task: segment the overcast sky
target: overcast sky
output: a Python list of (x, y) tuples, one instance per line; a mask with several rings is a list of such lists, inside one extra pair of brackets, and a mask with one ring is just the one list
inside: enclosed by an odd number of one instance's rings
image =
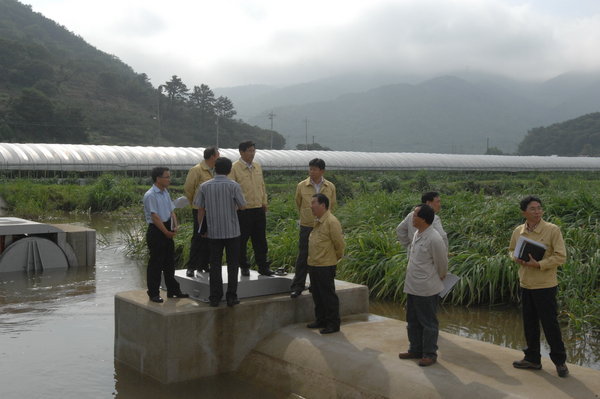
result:
[(282, 85), (308, 81), (340, 74), (396, 72), (406, 74), (438, 74), (459, 70), (485, 71), (526, 79), (550, 78), (564, 72), (576, 70), (600, 70), (600, 0), (594, 0), (225, 0), (111, 0), (93, 1), (71, 0), (20, 0), (83, 38), (90, 44), (121, 59), (139, 73), (146, 72), (154, 85), (163, 83), (176, 73), (190, 87), (204, 83), (212, 87), (258, 84)]

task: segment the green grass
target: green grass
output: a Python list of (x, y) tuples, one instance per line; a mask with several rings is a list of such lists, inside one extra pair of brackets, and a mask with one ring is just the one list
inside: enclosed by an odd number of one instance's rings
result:
[[(596, 200), (600, 187), (600, 177), (593, 173), (572, 173), (428, 172), (330, 172), (343, 194), (335, 211), (343, 226), (347, 247), (345, 258), (338, 265), (338, 278), (367, 285), (374, 298), (404, 302), (403, 285), (407, 262), (406, 251), (396, 242), (395, 227), (419, 201), (422, 191), (434, 190), (441, 192), (443, 208), (440, 214), (449, 239), (449, 270), (463, 277), (445, 301), (459, 306), (513, 304), (519, 301), (518, 267), (509, 257), (507, 249), (512, 229), (523, 221), (517, 203), (524, 195), (535, 194), (542, 198), (546, 214), (545, 219), (560, 226), (567, 246), (568, 260), (558, 271), (561, 317), (577, 329), (600, 329), (600, 203)], [(146, 256), (141, 199), (150, 184), (143, 181), (107, 175), (86, 186), (50, 184), (28, 180), (5, 180), (0, 187), (0, 194), (6, 201), (12, 214), (25, 215), (43, 215), (50, 211), (111, 211), (135, 206), (139, 215), (139, 228), (130, 227), (127, 240), (131, 255)], [(296, 172), (265, 172), (270, 200), (267, 224), (270, 259), (274, 268), (283, 267), (292, 272), (297, 252), (298, 227), (294, 199), (296, 183), (305, 176)], [(181, 226), (176, 239), (178, 263), (182, 268), (187, 261), (192, 230), (191, 211), (185, 209), (177, 211)], [(175, 185), (170, 188), (173, 199), (181, 194), (181, 185)]]

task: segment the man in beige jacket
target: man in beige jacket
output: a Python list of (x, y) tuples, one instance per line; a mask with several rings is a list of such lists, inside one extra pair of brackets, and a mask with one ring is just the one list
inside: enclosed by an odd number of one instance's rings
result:
[(205, 148), (203, 155), (204, 160), (197, 164), (189, 170), (184, 185), (184, 194), (192, 207), (193, 227), (193, 234), (191, 240), (190, 253), (188, 262), (186, 275), (193, 278), (196, 270), (201, 271), (208, 272), (210, 255), (209, 250), (209, 242), (206, 236), (207, 231), (206, 220), (204, 219), (201, 225), (198, 219), (198, 207), (192, 203), (200, 185), (214, 177), (214, 168), (216, 159), (220, 156), (218, 149), (213, 146)]
[(239, 144), (240, 159), (234, 162), (229, 178), (240, 184), (247, 203), (246, 209), (237, 211), (241, 231), (240, 244), (240, 264), (242, 276), (249, 276), (250, 265), (247, 258), (247, 241), (251, 239), (258, 270), (261, 275), (270, 276), (274, 274), (270, 269), (269, 262), (267, 258), (268, 248), (266, 237), (266, 214), (268, 207), (266, 190), (261, 166), (254, 159), (256, 152), (256, 145), (251, 141), (246, 141)]
[(336, 188), (334, 184), (324, 178), (325, 168), (325, 161), (316, 157), (309, 162), (309, 177), (298, 183), (295, 196), (295, 200), (300, 219), (299, 223), (300, 225), (298, 248), (298, 254), (295, 265), (295, 275), (291, 285), (291, 298), (295, 298), (299, 296), (305, 288), (306, 278), (308, 271), (307, 256), (308, 258), (308, 239), (314, 225), (314, 216), (311, 209), (312, 198), (314, 194), (321, 193), (327, 196), (329, 200), (329, 209), (332, 211), (336, 203)]
[(329, 210), (330, 202), (326, 195), (320, 193), (313, 196), (311, 204), (312, 213), (315, 217), (315, 223), (309, 237), (308, 260), (308, 270), (311, 282), (311, 291), (315, 308), (315, 321), (307, 325), (308, 328), (320, 328), (320, 334), (328, 334), (338, 332), (340, 328), (339, 300), (335, 292), (335, 284), (336, 266), (344, 254), (345, 244), (340, 222)]

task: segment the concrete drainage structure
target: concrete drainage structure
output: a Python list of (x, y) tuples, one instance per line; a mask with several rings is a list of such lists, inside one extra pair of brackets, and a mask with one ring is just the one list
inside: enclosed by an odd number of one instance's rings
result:
[(568, 378), (559, 378), (550, 360), (543, 357), (543, 371), (519, 370), (512, 367), (512, 361), (522, 358), (523, 352), (447, 333), (440, 332), (438, 362), (430, 367), (419, 367), (415, 360), (399, 360), (398, 353), (408, 348), (405, 322), (368, 314), (368, 288), (364, 286), (336, 280), (336, 289), (340, 300), (342, 319), (341, 332), (322, 336), (317, 330), (306, 329), (305, 323), (314, 318), (312, 297), (306, 293), (295, 299), (290, 298), (289, 293), (267, 295), (243, 299), (239, 305), (229, 308), (223, 305), (216, 308), (192, 299), (168, 299), (162, 304), (151, 303), (143, 290), (123, 292), (115, 295), (115, 360), (165, 384), (181, 382), (232, 371), (286, 397), (327, 398), (483, 398), (582, 398), (598, 399), (600, 392), (600, 371), (569, 364), (570, 374)]
[(61, 224), (46, 224), (13, 217), (0, 217), (0, 273), (9, 272), (21, 272), (34, 273), (54, 269), (66, 269), (74, 267), (95, 265), (95, 230), (75, 225)]

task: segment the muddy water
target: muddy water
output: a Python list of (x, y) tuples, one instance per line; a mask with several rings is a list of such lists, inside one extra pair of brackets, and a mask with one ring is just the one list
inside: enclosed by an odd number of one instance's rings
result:
[[(129, 228), (123, 219), (92, 218), (83, 215), (68, 219), (61, 218), (50, 221), (56, 223), (76, 223), (96, 229), (98, 234), (97, 263), (95, 268), (28, 276), (20, 273), (0, 276), (0, 398), (106, 398), (113, 397), (122, 399), (213, 398), (236, 397), (265, 399), (287, 397), (285, 393), (269, 391), (234, 375), (203, 379), (181, 384), (164, 386), (114, 362), (113, 357), (114, 331), (114, 296), (117, 292), (145, 288), (145, 264), (125, 256), (124, 233)], [(514, 348), (523, 346), (517, 309), (467, 309), (446, 307), (439, 313), (443, 330)], [(569, 337), (570, 361), (600, 369), (600, 344), (591, 337)], [(372, 313), (403, 319), (404, 315), (402, 305), (374, 302), (371, 307)]]
[[(113, 357), (114, 333), (114, 296), (116, 292), (145, 288), (145, 265), (124, 255), (123, 237), (114, 226), (122, 225), (122, 221), (79, 217), (78, 223), (98, 230), (97, 267), (31, 276), (20, 273), (0, 276), (0, 399), (45, 398), (75, 399), (90, 398), (150, 399), (175, 398), (282, 398), (281, 393), (273, 392), (231, 375), (203, 379), (183, 384), (164, 386), (114, 362)], [(72, 220), (53, 220), (58, 224)]]
[[(520, 310), (515, 307), (472, 307), (468, 308), (442, 305), (438, 313), (438, 317), (440, 324), (440, 329), (447, 332), (502, 346), (520, 350), (525, 347)], [(600, 334), (582, 333), (573, 333), (563, 325), (562, 330), (567, 352), (568, 362), (600, 370)], [(370, 312), (396, 319), (405, 320), (405, 311), (404, 306), (399, 304), (372, 300), (370, 304)], [(548, 357), (549, 347), (546, 345), (542, 334), (542, 355)]]

